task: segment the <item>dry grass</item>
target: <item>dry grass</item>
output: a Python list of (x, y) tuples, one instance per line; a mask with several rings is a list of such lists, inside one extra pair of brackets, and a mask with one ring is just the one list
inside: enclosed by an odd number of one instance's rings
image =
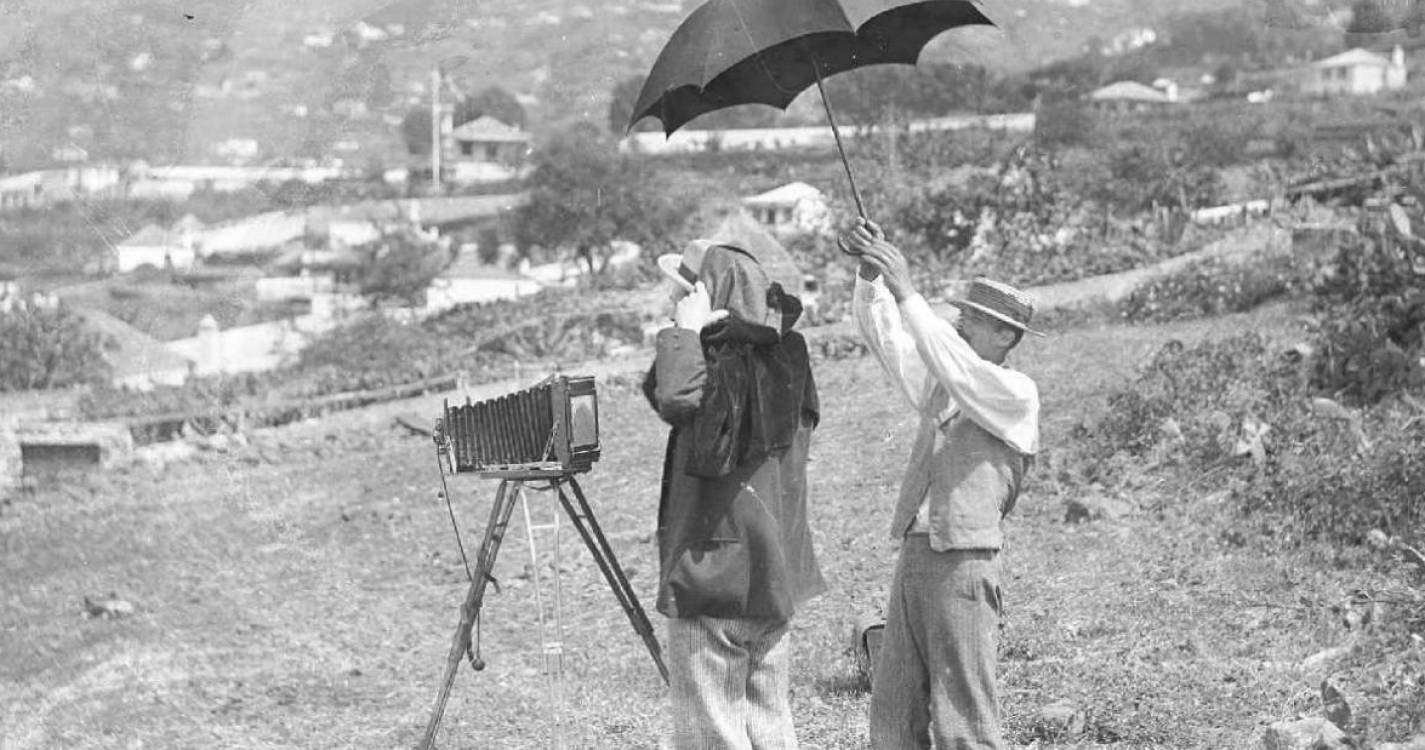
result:
[[(4, 568), (0, 586), (0, 746), (7, 748), (369, 748), (413, 746), (428, 716), (465, 585), (439, 489), (432, 446), (391, 426), (389, 409), (256, 435), (251, 447), (162, 470), (136, 468), (17, 498), (0, 513)], [(1293, 605), (1360, 587), (1367, 572), (1305, 568), (1301, 560), (1223, 541), (1224, 511), (1207, 498), (1143, 478), (1138, 513), (1120, 521), (1071, 526), (1062, 523), (1063, 489), (1036, 480), (1010, 523), (1002, 674), (1009, 734), (1017, 743), (1067, 747), (1248, 747), (1264, 724), (1312, 707), (1312, 685), (1294, 670), (1300, 659), (1340, 639), (1340, 627), (1322, 611)], [(518, 512), (494, 572), (502, 587), (488, 596), (482, 641), (489, 669), (459, 674), (441, 734), (443, 747), (516, 748), (545, 746), (558, 719), (573, 747), (652, 748), (665, 728), (664, 694), (656, 672), (585, 551), (566, 526), (562, 547), (567, 689), (563, 706), (552, 705), (540, 673), (539, 635), (524, 527)], [(909, 413), (891, 398), (872, 360), (824, 362), (818, 372), (824, 408), (812, 462), (815, 540), (831, 589), (795, 621), (793, 702), (804, 747), (863, 748), (867, 699), (845, 651), (851, 619), (881, 607), (895, 550), (884, 529), (912, 431)], [(650, 607), (657, 569), (652, 536), (664, 432), (628, 376), (601, 384), (604, 457), (582, 482), (639, 595)], [(1050, 446), (1168, 336), (1193, 339), (1257, 325), (1283, 338), (1295, 335), (1280, 308), (1221, 320), (1154, 328), (1101, 327), (1068, 331), (1028, 344), (1018, 365), (1040, 379)], [(471, 555), (484, 525), (495, 484), (461, 477), (452, 488)], [(1087, 732), (1058, 744), (1032, 721), (1040, 706), (1069, 698), (1088, 713)], [(112, 591), (138, 606), (135, 616), (114, 620), (84, 618), (81, 598)], [(435, 419), (437, 400), (394, 406)], [(536, 492), (531, 508), (547, 520), (553, 506)]]

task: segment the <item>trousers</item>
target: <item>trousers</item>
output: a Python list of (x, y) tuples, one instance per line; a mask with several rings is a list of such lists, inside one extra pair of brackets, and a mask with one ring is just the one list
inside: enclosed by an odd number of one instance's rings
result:
[(673, 733), (671, 746), (676, 750), (794, 750), (797, 746), (789, 699), (788, 622), (772, 620), (693, 617), (668, 619), (667, 630)]
[(904, 750), (936, 748), (940, 750), (999, 750), (1003, 748), (996, 683), (996, 665), (1001, 607), (1000, 569), (997, 550), (931, 550), (928, 533), (907, 533), (896, 564), (889, 596), (882, 644), (873, 672), (870, 729), (871, 746), (877, 750)]

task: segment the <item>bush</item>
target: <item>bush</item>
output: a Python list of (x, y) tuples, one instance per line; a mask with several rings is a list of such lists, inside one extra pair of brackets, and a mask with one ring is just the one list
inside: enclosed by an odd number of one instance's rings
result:
[(1120, 314), (1126, 320), (1136, 323), (1151, 323), (1204, 317), (1251, 310), (1267, 301), (1302, 290), (1307, 285), (1297, 265), (1290, 256), (1278, 256), (1262, 262), (1244, 262), (1212, 258), (1201, 260), (1137, 289), (1120, 304)]
[(133, 391), (108, 385), (95, 386), (79, 400), (79, 410), (85, 419), (110, 419), (143, 415), (153, 415), (225, 410), (267, 391), (272, 384), (261, 375), (245, 374), (241, 375), (190, 379), (181, 386), (160, 386), (148, 391)]
[(301, 351), (297, 364), (286, 373), (296, 386), (294, 396), (312, 396), (354, 390), (381, 388), (444, 374), (454, 369), (448, 356), (446, 343), (424, 331), (416, 324), (394, 321), (380, 314), (369, 314), (361, 317), (322, 336)]
[(1137, 268), (1194, 249), (1188, 244), (1170, 245), (1152, 237), (1147, 228), (1136, 224), (1113, 224), (1112, 231), (1104, 232), (1092, 204), (1053, 205), (1040, 213), (1020, 211), (1001, 216), (990, 216), (983, 227), (977, 228), (984, 243), (980, 251), (960, 259), (953, 273), (958, 276), (986, 275), (1022, 286), (1029, 286), (1070, 281)]
[(1273, 418), (1302, 396), (1301, 381), (1290, 366), (1255, 332), (1208, 342), (1190, 348), (1175, 340), (1163, 346), (1130, 386), (1110, 393), (1107, 408), (1096, 421), (1077, 425), (1073, 437), (1092, 482), (1112, 479), (1108, 472), (1118, 456), (1135, 459), (1150, 458), (1161, 464), (1182, 464), (1197, 470), (1208, 469), (1238, 458), (1258, 423), (1270, 423)]
[(104, 351), (113, 344), (110, 339), (89, 329), (81, 317), (62, 306), (50, 309), (22, 304), (10, 312), (0, 312), (0, 391), (55, 389), (106, 382), (112, 370), (104, 358)]
[(1396, 392), (1420, 389), (1425, 383), (1425, 368), (1420, 361), (1425, 354), (1425, 278), (1415, 271), (1416, 265), (1425, 264), (1425, 243), (1404, 241), (1381, 228), (1370, 228), (1341, 247), (1333, 263), (1324, 270), (1315, 287), (1317, 302), (1316, 319), (1321, 348), (1312, 381), (1321, 390), (1354, 404), (1373, 404)]
[(1237, 495), (1243, 508), (1255, 512), (1270, 512), (1290, 519), (1294, 533), (1302, 538), (1360, 544), (1371, 530), (1379, 530), (1417, 544), (1425, 537), (1425, 461), (1425, 420), (1401, 410), (1378, 415), (1358, 433), (1346, 421), (1304, 420), (1295, 424), (1270, 462), (1249, 477)]
[(1037, 147), (1053, 150), (1069, 147), (1091, 145), (1095, 138), (1095, 119), (1082, 102), (1073, 99), (1043, 104), (1036, 116), (1034, 138)]
[(1354, 412), (1313, 392), (1309, 363), (1268, 345), (1254, 332), (1189, 348), (1176, 341), (1164, 346), (1131, 384), (1109, 395), (1108, 406), (1096, 420), (1078, 425), (1072, 433), (1073, 481), (1111, 485), (1123, 481), (1126, 466), (1151, 466), (1171, 472), (1193, 486), (1232, 488), (1238, 509), (1274, 532), (1282, 543), (1313, 539), (1336, 543), (1360, 543), (1373, 528), (1414, 544), (1425, 538), (1425, 462), (1425, 408), (1408, 396), (1384, 402), (1369, 412)]

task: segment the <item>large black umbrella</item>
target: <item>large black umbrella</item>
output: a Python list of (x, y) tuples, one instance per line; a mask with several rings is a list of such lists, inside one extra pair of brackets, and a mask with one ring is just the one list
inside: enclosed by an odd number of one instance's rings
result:
[(735, 105), (761, 103), (784, 109), (810, 84), (817, 84), (860, 214), (865, 214), (822, 82), (826, 76), (869, 65), (892, 63), (914, 65), (926, 43), (945, 30), (966, 25), (992, 25), (975, 0), (709, 0), (691, 13), (673, 33), (650, 71), (634, 107), (628, 128), (648, 115), (660, 120), (667, 136), (700, 114)]

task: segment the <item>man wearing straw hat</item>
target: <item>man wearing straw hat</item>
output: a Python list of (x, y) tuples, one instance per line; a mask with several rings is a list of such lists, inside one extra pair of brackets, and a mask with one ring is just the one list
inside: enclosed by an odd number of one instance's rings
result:
[(1034, 307), (1028, 297), (1011, 285), (975, 278), (948, 321), (935, 313), (914, 287), (905, 258), (874, 223), (864, 220), (840, 238), (841, 249), (861, 259), (852, 310), (862, 335), (898, 390), (921, 416), (893, 517), (891, 535), (901, 543), (889, 594), (882, 645), (872, 672), (871, 745), (878, 750), (929, 748), (954, 749), (1002, 748), (995, 670), (1001, 603), (999, 551), (1002, 545), (1001, 519), (1012, 509), (1039, 441), (1039, 395), (1034, 381), (1002, 363), (1027, 332)]
[(643, 386), (650, 404), (671, 428), (664, 466), (658, 515), (660, 570), (657, 609), (666, 616), (673, 750), (793, 750), (797, 744), (789, 700), (789, 628), (792, 617), (825, 586), (814, 552), (807, 509), (806, 470), (811, 434), (818, 420), (817, 394), (804, 339), (792, 329), (802, 310), (796, 293), (799, 276), (786, 250), (769, 237), (730, 237), (718, 232), (716, 240), (693, 240), (681, 254), (662, 255), (658, 262), (672, 284), (673, 324), (657, 334), (655, 359)]

